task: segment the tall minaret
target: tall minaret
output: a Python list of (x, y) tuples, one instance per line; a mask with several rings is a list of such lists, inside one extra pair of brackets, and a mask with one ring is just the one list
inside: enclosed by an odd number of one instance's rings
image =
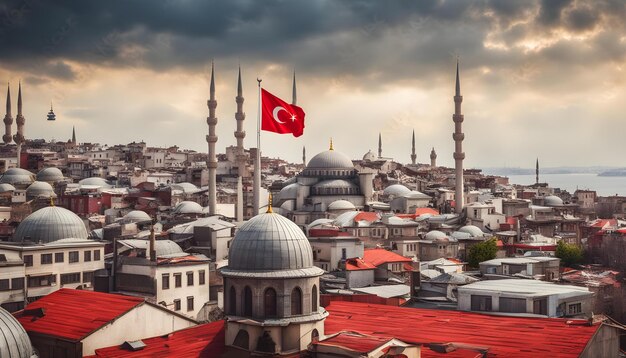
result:
[(433, 147), (430, 154), (431, 166), (432, 167), (436, 167), (436, 163), (437, 155)]
[(9, 83), (7, 89), (6, 110), (6, 114), (4, 118), (5, 130), (5, 135), (3, 136), (3, 140), (5, 144), (9, 144), (12, 142), (11, 127), (13, 123), (13, 119), (11, 113), (11, 105), (10, 90), (10, 86)]
[(20, 167), (22, 144), (25, 142), (24, 133), (25, 117), (23, 116), (22, 107), (21, 81), (18, 88), (18, 104), (17, 102), (18, 109), (17, 118), (16, 116), (17, 131), (13, 138), (13, 139), (17, 146), (17, 167)]
[(302, 156), (303, 164), (306, 168), (306, 150), (304, 145), (303, 147)]
[(292, 105), (297, 105), (297, 100), (296, 81), (296, 76), (295, 71), (294, 69), (293, 78), (292, 97)]
[(73, 126), (72, 132), (72, 136), (71, 141), (73, 145), (76, 145), (76, 139), (75, 126)]
[(455, 142), (455, 151), (453, 156), (455, 160), (455, 181), (456, 185), (455, 192), (455, 200), (456, 204), (455, 209), (456, 213), (461, 213), (464, 205), (464, 188), (463, 165), (463, 161), (465, 157), (465, 154), (462, 150), (462, 142), (464, 138), (464, 135), (462, 131), (462, 124), (464, 120), (464, 116), (461, 113), (461, 106), (463, 98), (460, 92), (459, 63), (457, 58), (456, 75), (456, 87), (454, 99), (455, 107), (455, 112), (453, 116), (453, 120), (455, 124), (455, 131), (453, 134), (453, 138)]
[(381, 134), (379, 131), (378, 148), (378, 157), (381, 158), (382, 156), (382, 141)]
[(212, 61), (210, 85), (210, 97), (207, 103), (209, 111), (209, 115), (207, 118), (207, 123), (209, 127), (209, 133), (206, 137), (208, 144), (208, 158), (207, 162), (208, 174), (208, 179), (209, 215), (216, 215), (216, 174), (217, 162), (215, 150), (215, 146), (218, 139), (215, 131), (217, 122), (218, 121), (215, 114), (217, 103), (215, 96), (214, 67), (214, 63)]
[(415, 140), (415, 133), (413, 129), (412, 138), (412, 146), (411, 161), (414, 166), (416, 163), (416, 157)]
[(237, 112), (235, 113), (235, 117), (237, 124), (237, 129), (234, 133), (235, 137), (237, 141), (237, 154), (238, 172), (238, 176), (244, 177), (245, 173), (246, 159), (244, 147), (244, 139), (246, 134), (243, 128), (243, 122), (245, 119), (245, 113), (243, 112), (243, 108), (244, 98), (242, 92), (241, 67), (239, 67), (238, 76), (238, 83), (236, 100), (237, 108)]
[(538, 159), (537, 157), (536, 164), (536, 184), (540, 183), (539, 182), (539, 164)]

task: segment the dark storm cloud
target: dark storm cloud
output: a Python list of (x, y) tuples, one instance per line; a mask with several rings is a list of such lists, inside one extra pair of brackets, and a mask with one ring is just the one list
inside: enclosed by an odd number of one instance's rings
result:
[[(510, 45), (543, 36), (557, 30), (585, 31), (604, 26), (613, 19), (613, 25), (623, 27), (624, 5), (612, 0), (590, 2), (566, 0), (522, 1), (496, 0), (455, 1), (434, 0), (416, 1), (315, 1), (189, 0), (69, 1), (9, 0), (0, 5), (0, 63), (11, 69), (21, 69), (34, 75), (69, 81), (77, 78), (66, 61), (115, 67), (146, 68), (160, 71), (172, 68), (183, 68), (196, 71), (206, 65), (210, 58), (261, 63), (279, 63), (290, 67), (295, 66), (316, 75), (327, 76), (361, 76), (383, 71), (388, 82), (405, 79), (409, 70), (415, 78), (430, 81), (437, 72), (449, 66), (456, 53), (467, 59), (468, 67), (489, 66), (521, 66), (530, 56), (541, 57), (542, 53), (521, 56), (519, 49), (506, 54), (485, 50), (485, 38), (492, 36)], [(603, 43), (603, 48), (624, 46), (618, 42), (611, 44)], [(577, 59), (551, 56), (569, 62)]]

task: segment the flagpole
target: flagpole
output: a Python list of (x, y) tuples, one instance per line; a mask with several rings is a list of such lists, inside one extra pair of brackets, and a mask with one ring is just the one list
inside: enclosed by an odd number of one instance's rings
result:
[(255, 165), (254, 173), (254, 177), (253, 206), (254, 211), (252, 216), (255, 216), (259, 214), (260, 206), (261, 172), (261, 159), (260, 138), (260, 134), (261, 130), (260, 127), (262, 106), (261, 85), (262, 79), (257, 78), (258, 86), (258, 104), (257, 127), (257, 145)]

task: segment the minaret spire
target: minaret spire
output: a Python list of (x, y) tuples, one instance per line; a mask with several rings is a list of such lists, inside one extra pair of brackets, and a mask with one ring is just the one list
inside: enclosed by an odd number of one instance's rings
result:
[(10, 144), (12, 141), (11, 129), (13, 122), (11, 111), (10, 85), (8, 82), (7, 87), (6, 113), (3, 122), (4, 120), (5, 128), (5, 135), (3, 136), (3, 140), (5, 144)]
[(416, 163), (416, 156), (415, 139), (415, 132), (413, 129), (412, 136), (412, 144), (411, 161), (414, 166)]
[[(237, 112), (235, 113), (235, 117), (237, 124), (237, 128), (234, 134), (237, 141), (237, 154), (238, 172), (238, 176), (245, 177), (245, 168), (247, 160), (245, 155), (244, 144), (244, 139), (246, 134), (243, 128), (243, 122), (245, 119), (245, 114), (243, 111), (243, 106), (244, 100), (242, 86), (241, 71), (241, 67), (239, 66), (238, 74), (237, 93), (236, 100), (237, 108)], [(254, 213), (255, 215), (258, 213)]]
[(76, 145), (76, 139), (75, 126), (73, 126), (72, 133), (72, 138), (71, 140), (72, 144)]
[(381, 158), (382, 156), (382, 139), (381, 134), (379, 131), (378, 146), (378, 157)]
[(25, 142), (24, 133), (25, 118), (22, 111), (22, 101), (21, 80), (18, 87), (18, 113), (16, 118), (17, 130), (16, 134), (13, 135), (13, 139), (17, 146), (16, 152), (17, 154), (17, 167), (20, 168), (21, 156), (22, 144)]
[(537, 157), (536, 164), (536, 184), (540, 183), (539, 182), (539, 164), (538, 159)]
[(306, 168), (306, 150), (304, 145), (303, 147), (302, 156), (303, 164)]
[(297, 98), (296, 79), (296, 73), (294, 68), (293, 76), (293, 80), (292, 95), (292, 105), (297, 105)]
[(433, 147), (430, 154), (431, 166), (432, 167), (436, 167), (436, 163), (437, 155), (435, 151), (434, 147)]
[(455, 151), (453, 156), (455, 160), (455, 211), (459, 214), (462, 212), (464, 203), (464, 188), (463, 165), (463, 161), (465, 158), (465, 154), (462, 150), (462, 142), (464, 138), (464, 134), (462, 131), (462, 124), (464, 120), (464, 116), (461, 112), (461, 106), (463, 98), (460, 93), (459, 61), (457, 57), (456, 76), (456, 84), (454, 100), (455, 106), (455, 112), (453, 116), (453, 121), (455, 124), (455, 130), (453, 134), (453, 138), (455, 142)]
[(209, 115), (207, 118), (207, 123), (209, 127), (209, 132), (206, 138), (208, 145), (208, 156), (207, 165), (209, 177), (208, 180), (209, 187), (208, 191), (209, 201), (209, 215), (216, 215), (216, 174), (217, 162), (215, 150), (215, 145), (218, 139), (216, 132), (217, 119), (215, 113), (217, 105), (215, 94), (214, 62), (212, 60), (211, 67), (210, 92), (210, 97), (207, 103), (209, 111)]

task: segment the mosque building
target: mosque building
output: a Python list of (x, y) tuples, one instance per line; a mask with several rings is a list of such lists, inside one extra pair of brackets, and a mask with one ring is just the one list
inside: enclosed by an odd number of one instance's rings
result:
[(325, 272), (314, 265), (312, 249), (308, 240), (300, 228), (286, 217), (272, 212), (271, 204), (267, 212), (256, 216), (241, 226), (230, 245), (228, 265), (220, 270), (224, 280), (224, 304), (227, 317), (225, 337), (227, 346), (246, 351), (275, 354), (295, 354), (305, 350), (311, 342), (324, 337), (324, 321), (328, 314), (319, 303), (319, 278)]
[(347, 202), (352, 205), (352, 210), (363, 208), (367, 202), (372, 200), (373, 190), (372, 183), (374, 171), (358, 171), (349, 157), (338, 151), (334, 150), (332, 139), (329, 150), (319, 153), (312, 158), (302, 172), (293, 178), (285, 182), (285, 186), (280, 190), (276, 202), (283, 213), (301, 227), (305, 226), (315, 220), (326, 217), (327, 211), (335, 201)]

